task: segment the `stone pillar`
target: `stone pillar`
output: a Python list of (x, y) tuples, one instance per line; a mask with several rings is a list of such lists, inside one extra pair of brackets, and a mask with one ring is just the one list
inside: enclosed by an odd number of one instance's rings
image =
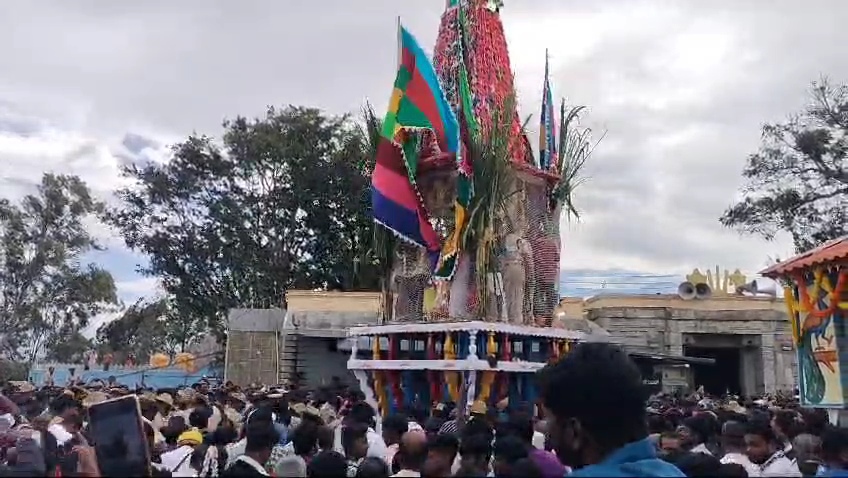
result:
[(766, 393), (774, 393), (776, 390), (775, 363), (775, 337), (773, 333), (766, 333), (762, 335), (762, 356), (763, 372), (764, 388)]

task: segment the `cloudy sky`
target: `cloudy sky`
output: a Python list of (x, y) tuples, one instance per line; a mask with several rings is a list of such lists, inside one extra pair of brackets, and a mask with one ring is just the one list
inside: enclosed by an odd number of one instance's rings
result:
[[(555, 95), (591, 107), (587, 124), (606, 134), (588, 170), (589, 179), (578, 196), (584, 219), (564, 229), (564, 268), (619, 269), (669, 274), (717, 264), (755, 272), (773, 256), (787, 257), (792, 248), (784, 238), (770, 244), (723, 229), (716, 219), (737, 194), (744, 158), (758, 146), (760, 123), (781, 119), (804, 104), (809, 81), (826, 74), (839, 81), (848, 80), (843, 45), (848, 44), (848, 3), (840, 0), (791, 1), (787, 0), (596, 0), (506, 0), (503, 16), (523, 114), (538, 113), (545, 48), (549, 48)], [(218, 135), (223, 117), (261, 114), (267, 104), (312, 104), (334, 113), (355, 112), (368, 98), (383, 110), (390, 91), (396, 61), (395, 20), (398, 15), (428, 49), (434, 44), (444, 0), (323, 0), (319, 1), (197, 0), (132, 2), (21, 0), (4, 3), (0, 17), (0, 181), (4, 197), (17, 197), (29, 191), (44, 171), (79, 174), (107, 201), (120, 180), (117, 168), (126, 161), (165, 156), (165, 147), (194, 131)], [(133, 273), (142, 258), (126, 250), (104, 227), (96, 228), (110, 250), (95, 257), (114, 273), (125, 301), (155, 292), (155, 282)]]

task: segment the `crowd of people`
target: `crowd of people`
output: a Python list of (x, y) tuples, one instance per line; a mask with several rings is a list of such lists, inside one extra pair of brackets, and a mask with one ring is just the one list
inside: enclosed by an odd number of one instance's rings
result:
[(97, 462), (105, 458), (88, 426), (87, 409), (113, 397), (137, 394), (153, 476), (194, 477), (471, 477), (688, 476), (693, 477), (848, 476), (848, 430), (830, 425), (820, 410), (800, 409), (792, 397), (741, 399), (737, 397), (709, 398), (700, 394), (647, 396), (638, 368), (621, 348), (610, 344), (589, 343), (576, 345), (568, 355), (538, 373), (539, 400), (536, 404), (499, 402), (496, 407), (475, 401), (470, 408), (449, 403), (420, 405), (379, 418), (360, 392), (337, 386), (311, 390), (259, 387), (212, 386), (204, 381), (180, 390), (133, 390), (113, 384), (38, 388), (26, 383), (9, 383), (0, 398), (1, 476), (104, 476)]

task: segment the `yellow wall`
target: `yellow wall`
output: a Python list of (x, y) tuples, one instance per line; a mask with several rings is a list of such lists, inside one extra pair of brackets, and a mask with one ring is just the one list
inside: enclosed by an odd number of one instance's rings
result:
[[(785, 304), (782, 299), (774, 299), (766, 297), (719, 296), (704, 300), (683, 300), (675, 295), (605, 295), (585, 299), (569, 297), (562, 298), (556, 312), (564, 312), (567, 318), (583, 318), (587, 310), (614, 307), (677, 308), (682, 309), (715, 311), (720, 310), (770, 310), (785, 311)], [(377, 292), (360, 292), (288, 291), (287, 298), (289, 307), (292, 311), (355, 312), (379, 312), (381, 305), (381, 294)]]
[(324, 312), (372, 312), (379, 313), (381, 305), (381, 294), (377, 292), (353, 292), (299, 291), (287, 291), (288, 308), (295, 312), (319, 311)]
[(633, 308), (665, 308), (712, 311), (737, 310), (775, 310), (781, 312), (785, 312), (785, 305), (782, 299), (778, 299), (766, 297), (757, 297), (723, 296), (706, 299), (684, 300), (675, 295), (668, 294), (664, 295), (604, 295), (592, 297), (585, 299), (567, 297), (562, 299), (556, 310), (556, 314), (564, 311), (566, 318), (583, 318), (587, 311), (595, 309), (628, 307)]

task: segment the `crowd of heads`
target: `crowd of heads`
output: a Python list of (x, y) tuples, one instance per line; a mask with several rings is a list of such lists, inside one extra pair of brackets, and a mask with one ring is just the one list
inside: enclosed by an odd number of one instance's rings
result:
[(575, 346), (569, 354), (538, 372), (538, 403), (499, 403), (493, 407), (478, 401), (468, 408), (453, 403), (417, 404), (379, 417), (361, 393), (338, 384), (316, 390), (250, 387), (243, 390), (228, 384), (216, 387), (204, 382), (183, 390), (130, 390), (125, 387), (91, 389), (83, 387), (39, 389), (18, 385), (5, 391), (0, 415), (3, 473), (10, 476), (22, 473), (98, 476), (97, 454), (121, 455), (125, 451), (97, 443), (89, 427), (87, 410), (102, 400), (128, 394), (137, 395), (153, 476), (242, 476), (251, 465), (277, 477), (372, 477), (405, 476), (442, 477), (558, 477), (609, 462), (621, 450), (647, 443), (649, 456), (689, 476), (812, 476), (825, 470), (848, 470), (848, 430), (831, 426), (822, 410), (801, 409), (792, 396), (761, 397), (711, 397), (699, 392), (649, 395), (638, 368), (624, 351), (615, 345), (587, 343)]

